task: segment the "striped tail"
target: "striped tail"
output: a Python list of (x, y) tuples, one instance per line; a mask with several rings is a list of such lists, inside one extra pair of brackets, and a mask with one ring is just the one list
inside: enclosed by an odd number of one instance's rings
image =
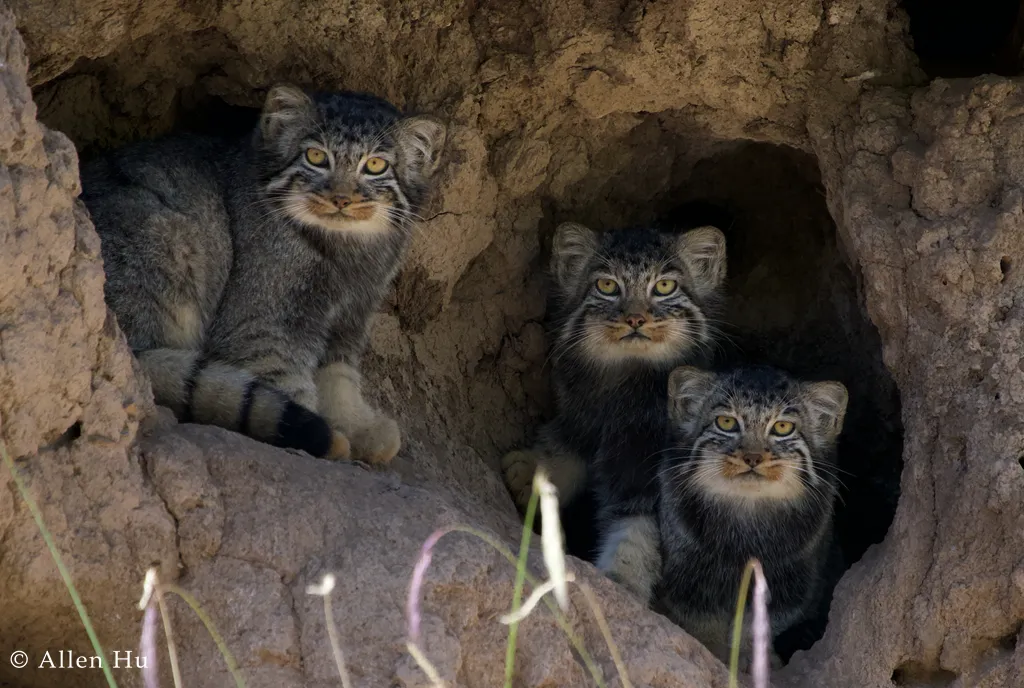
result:
[(150, 378), (157, 404), (169, 407), (180, 421), (212, 425), (238, 432), (275, 446), (303, 450), (316, 457), (347, 458), (349, 454), (349, 442), (344, 435), (332, 429), (324, 418), (290, 399), (282, 392), (261, 382), (250, 372), (221, 362), (203, 360), (199, 351), (161, 348), (137, 352), (137, 357)]

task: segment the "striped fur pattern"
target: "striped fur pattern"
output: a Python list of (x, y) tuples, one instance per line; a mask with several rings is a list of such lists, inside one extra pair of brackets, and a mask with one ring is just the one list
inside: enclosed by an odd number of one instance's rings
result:
[(567, 223), (558, 228), (554, 238), (551, 271), (553, 278), (554, 343), (550, 357), (557, 415), (541, 429), (534, 448), (507, 455), (503, 462), (506, 483), (520, 504), (525, 504), (534, 467), (543, 462), (552, 478), (569, 477), (571, 482), (557, 483), (570, 554), (593, 560), (601, 532), (615, 517), (653, 512), (657, 455), (663, 444), (667, 416), (665, 391), (670, 370), (683, 363), (699, 361), (714, 340), (713, 316), (719, 306), (726, 267), (724, 235), (715, 227), (700, 227), (684, 233), (649, 227), (618, 230), (599, 234), (577, 224)]
[(776, 369), (751, 365), (716, 374), (685, 366), (673, 371), (668, 385), (673, 442), (661, 468), (659, 521), (664, 561), (661, 578), (654, 591), (655, 605), (725, 661), (742, 570), (751, 556), (761, 560), (771, 593), (769, 615), (774, 638), (820, 609), (827, 563), (833, 553), (832, 518), (837, 485), (835, 447), (842, 428), (848, 397), (846, 388), (838, 382), (801, 382)]
[[(249, 136), (231, 139), (178, 135), (117, 150), (82, 167), (83, 199), (100, 234), (106, 275), (105, 296), (129, 342), (150, 375), (157, 402), (171, 407), (179, 418), (233, 429), (273, 444), (305, 450), (316, 456), (348, 455), (351, 434), (363, 439), (350, 445), (353, 458), (386, 461), (398, 450), (397, 426), (362, 402), (358, 366), (371, 318), (399, 268), (437, 167), (446, 128), (431, 117), (405, 116), (388, 103), (371, 95), (344, 92), (309, 94), (287, 85), (269, 91), (258, 126)], [(318, 400), (325, 395), (334, 400), (323, 409)], [(389, 435), (385, 438), (369, 437), (374, 429)]]

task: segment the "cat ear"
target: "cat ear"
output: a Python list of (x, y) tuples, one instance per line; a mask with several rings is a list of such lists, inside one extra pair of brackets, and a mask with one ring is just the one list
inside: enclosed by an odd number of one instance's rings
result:
[(402, 157), (413, 170), (424, 178), (431, 178), (439, 166), (447, 135), (447, 128), (439, 119), (430, 116), (422, 115), (409, 117), (401, 120), (397, 128), (397, 138)]
[(830, 441), (835, 439), (841, 432), (848, 402), (848, 392), (845, 386), (838, 382), (828, 381), (827, 382), (805, 383), (803, 387), (806, 408), (817, 431), (823, 433)]
[(310, 97), (300, 89), (289, 85), (277, 85), (270, 89), (266, 97), (260, 121), (260, 129), (265, 140), (274, 140), (287, 126), (311, 117), (314, 113), (314, 105)]
[(669, 419), (674, 424), (680, 426), (689, 431), (696, 420), (702, 404), (707, 395), (711, 390), (716, 374), (690, 366), (682, 366), (673, 370), (669, 377), (668, 385)]
[(556, 228), (552, 244), (551, 271), (560, 287), (569, 291), (576, 285), (589, 261), (597, 251), (599, 243), (597, 234), (586, 227), (577, 223), (565, 222)]
[(726, 275), (726, 246), (724, 234), (717, 228), (710, 226), (704, 226), (683, 233), (678, 240), (677, 249), (679, 255), (687, 267), (693, 280), (693, 285), (699, 297), (707, 296), (722, 285)]

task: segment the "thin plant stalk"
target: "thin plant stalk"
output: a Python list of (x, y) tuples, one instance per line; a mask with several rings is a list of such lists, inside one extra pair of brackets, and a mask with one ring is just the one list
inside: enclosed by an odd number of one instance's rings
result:
[[(515, 614), (519, 609), (522, 599), (523, 589), (526, 577), (526, 568), (529, 548), (535, 516), (539, 499), (539, 495), (535, 490), (529, 499), (525, 515), (515, 579), (511, 613)], [(516, 621), (510, 624), (506, 651), (505, 672), (505, 688), (512, 688), (518, 629), (519, 623)]]
[(411, 578), (406, 608), (407, 612), (408, 636), (411, 643), (418, 645), (419, 641), (420, 619), (420, 610), (419, 605), (420, 593), (433, 553), (433, 548), (436, 544), (446, 533), (451, 532), (451, 529), (442, 528), (432, 533), (421, 547), (421, 553), (414, 567), (413, 574)]
[(141, 671), (145, 688), (159, 688), (159, 678), (158, 658), (156, 648), (156, 617), (158, 613), (156, 606), (146, 604), (145, 608), (140, 643), (140, 655), (143, 659), (143, 665)]
[(167, 645), (169, 661), (171, 666), (172, 677), (175, 688), (182, 688), (183, 684), (179, 665), (176, 644), (174, 640), (168, 609), (161, 590), (157, 587), (155, 591), (155, 595), (161, 618), (163, 625), (164, 633)]
[[(532, 611), (541, 600), (546, 595), (557, 590), (557, 584), (553, 581), (549, 579), (533, 590), (517, 611), (499, 617), (499, 622), (507, 625), (524, 620)], [(567, 573), (565, 577), (565, 582), (571, 582), (575, 581), (575, 577), (571, 573)]]
[(738, 688), (738, 663), (740, 651), (744, 610), (752, 576), (754, 580), (752, 634), (752, 674), (754, 688), (767, 688), (769, 675), (768, 666), (768, 654), (771, 641), (770, 626), (767, 609), (767, 598), (768, 594), (767, 583), (761, 564), (757, 559), (751, 559), (745, 567), (742, 575), (733, 627), (730, 666), (729, 688)]
[[(605, 684), (598, 666), (579, 637), (573, 630), (569, 622), (556, 603), (544, 596), (543, 601), (553, 615), (557, 623), (581, 658), (599, 688), (605, 688)], [(515, 566), (516, 559), (512, 553), (497, 540), (484, 532), (468, 526), (457, 525), (450, 527), (449, 532), (463, 532), (476, 536), (488, 544)], [(526, 570), (526, 581), (535, 589), (543, 583)]]
[(541, 537), (543, 558), (548, 577), (554, 585), (554, 596), (562, 611), (568, 611), (569, 597), (565, 559), (563, 535), (561, 527), (556, 487), (550, 481), (543, 467), (539, 467), (534, 476), (534, 492), (539, 493), (540, 507), (543, 521)]
[(326, 616), (328, 634), (334, 657), (339, 673), (342, 682), (343, 688), (351, 688), (352, 686), (347, 670), (338, 632), (334, 621), (330, 594), (324, 596), (325, 618)]
[(617, 671), (623, 688), (633, 688), (632, 684), (618, 648), (613, 639), (609, 627), (597, 600), (589, 586), (579, 582), (578, 586), (584, 595), (608, 648)]
[(742, 633), (743, 617), (751, 578), (754, 568), (754, 562), (750, 561), (745, 567), (742, 575), (734, 619), (730, 659), (729, 680), (729, 688), (738, 688), (739, 658)]
[(760, 562), (753, 560), (754, 579), (753, 608), (753, 676), (754, 688), (768, 688), (769, 670), (768, 649), (771, 643), (770, 625), (767, 612), (767, 598), (768, 592), (766, 579)]
[(407, 649), (411, 655), (428, 677), (431, 682), (432, 688), (445, 688), (446, 684), (441, 678), (438, 671), (416, 644), (410, 640), (407, 643)]
[[(517, 566), (517, 557), (501, 543), (487, 533), (466, 525), (451, 525), (435, 531), (424, 544), (414, 572), (407, 605), (411, 644), (417, 647), (419, 624), (419, 590), (432, 553), (432, 548), (441, 537), (452, 532), (462, 532), (475, 536), (488, 544), (513, 565)], [(578, 654), (599, 688), (607, 688), (600, 670), (579, 637), (574, 633), (567, 619), (556, 603), (546, 597), (542, 600), (552, 613), (556, 622)], [(535, 588), (542, 584), (526, 570), (525, 576), (528, 583)], [(417, 648), (417, 654), (422, 655)]]
[(446, 688), (436, 668), (419, 648), (420, 634), (420, 623), (421, 617), (419, 603), (421, 596), (421, 590), (433, 553), (433, 548), (441, 538), (451, 530), (445, 529), (439, 529), (430, 535), (421, 547), (421, 553), (415, 565), (411, 579), (406, 605), (407, 619), (407, 648), (410, 654), (430, 680), (433, 688)]
[(324, 600), (325, 621), (334, 659), (344, 688), (351, 688), (351, 683), (346, 666), (337, 627), (334, 621), (331, 600), (331, 595), (336, 581), (333, 574), (327, 573), (319, 585), (307, 586), (306, 594), (321, 596)]
[[(143, 677), (146, 688), (158, 688), (158, 658), (155, 647), (156, 626), (155, 621), (158, 609), (162, 620), (174, 684), (175, 688), (182, 688), (182, 683), (176, 645), (174, 639), (167, 607), (160, 589), (158, 569), (154, 566), (146, 572), (143, 594), (137, 608), (144, 610), (144, 616), (141, 646), (141, 654), (148, 659), (143, 669)], [(155, 598), (158, 604), (152, 603)]]
[(101, 659), (101, 667), (105, 678), (110, 688), (117, 688), (117, 684), (104, 654), (102, 647), (93, 627), (89, 616), (50, 533), (46, 527), (41, 512), (31, 496), (7, 451), (4, 443), (0, 441), (0, 453), (12, 476), (20, 495), (26, 504), (63, 580), (92, 645), (94, 651)]
[(210, 618), (202, 609), (197, 600), (188, 592), (174, 584), (164, 583), (157, 586), (157, 592), (169, 592), (175, 594), (187, 603), (200, 619), (224, 658), (237, 688), (245, 688), (245, 681), (233, 656)]

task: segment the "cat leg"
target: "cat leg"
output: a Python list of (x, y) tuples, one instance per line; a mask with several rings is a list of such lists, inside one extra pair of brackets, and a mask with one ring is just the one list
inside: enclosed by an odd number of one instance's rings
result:
[(215, 327), (221, 323), (215, 323), (214, 337), (207, 352), (211, 359), (238, 361), (237, 365), (250, 372), (263, 383), (280, 391), (292, 401), (314, 412), (317, 408), (317, 389), (312, 372), (314, 364), (301, 350), (301, 342), (293, 341), (268, 323), (258, 323), (242, 333), (232, 332), (222, 336)]
[(534, 475), (538, 466), (543, 466), (549, 481), (553, 484), (556, 489), (560, 505), (564, 506), (574, 499), (584, 487), (586, 479), (586, 465), (582, 458), (572, 453), (563, 451), (552, 451), (542, 444), (531, 449), (513, 451), (504, 456), (501, 463), (503, 480), (517, 506), (524, 511), (530, 499)]
[[(717, 658), (728, 666), (730, 661), (731, 635), (731, 616), (728, 621), (724, 616), (698, 615), (683, 614), (678, 620), (680, 626), (692, 637), (699, 642)], [(741, 661), (743, 648), (741, 644)]]
[(372, 464), (388, 464), (401, 448), (401, 434), (397, 422), (373, 408), (364, 400), (361, 390), (361, 375), (353, 366), (339, 361), (319, 368), (316, 375), (316, 392), (318, 396), (318, 411), (350, 439), (352, 458)]
[(533, 478), (537, 467), (544, 456), (543, 452), (535, 450), (516, 450), (507, 454), (502, 458), (501, 467), (503, 480), (517, 507), (521, 510), (525, 510), (529, 501), (532, 491)]
[(627, 516), (612, 521), (604, 534), (597, 561), (597, 567), (613, 580), (623, 585), (646, 603), (650, 600), (654, 587), (661, 576), (662, 566), (659, 531), (656, 519), (652, 516)]

